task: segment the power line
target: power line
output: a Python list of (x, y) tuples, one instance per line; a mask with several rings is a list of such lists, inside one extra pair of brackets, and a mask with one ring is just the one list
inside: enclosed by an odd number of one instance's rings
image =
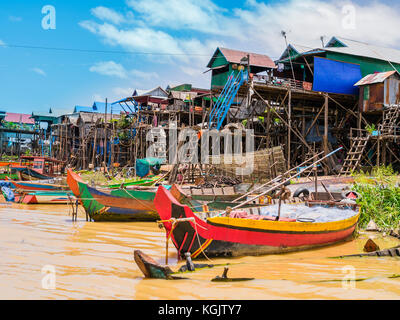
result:
[(187, 53), (172, 53), (150, 52), (136, 52), (132, 51), (110, 50), (98, 50), (88, 49), (70, 48), (54, 47), (36, 46), (26, 45), (4, 44), (0, 44), (0, 47), (18, 48), (31, 49), (51, 50), (54, 51), (70, 51), (74, 52), (95, 53), (105, 53), (118, 54), (141, 55), (152, 55), (175, 56), (210, 56), (205, 54)]
[[(173, 53), (151, 52), (125, 51), (121, 50), (104, 50), (86, 49), (74, 48), (56, 47), (38, 46), (26, 45), (8, 44), (4, 44), (0, 43), (0, 47), (13, 48), (34, 49), (56, 51), (81, 52), (82, 53), (102, 53), (115, 54), (138, 55), (146, 55), (169, 56), (190, 56), (209, 57), (209, 54), (191, 53)], [(211, 56), (215, 59), (223, 59), (224, 57), (217, 58), (219, 57)], [(275, 57), (270, 57), (273, 58)]]

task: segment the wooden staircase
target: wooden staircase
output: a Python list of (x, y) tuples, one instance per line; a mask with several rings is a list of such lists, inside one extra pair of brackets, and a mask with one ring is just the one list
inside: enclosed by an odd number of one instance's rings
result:
[(379, 128), (382, 136), (387, 137), (395, 136), (398, 134), (396, 130), (399, 125), (398, 121), (400, 121), (400, 105), (393, 105), (388, 108), (384, 110), (383, 119), (383, 121)]
[(339, 176), (344, 175), (349, 175), (356, 170), (359, 166), (363, 155), (371, 136), (367, 134), (363, 136), (362, 135), (355, 137), (350, 136), (351, 143), (351, 147), (349, 151), (342, 167), (340, 171)]

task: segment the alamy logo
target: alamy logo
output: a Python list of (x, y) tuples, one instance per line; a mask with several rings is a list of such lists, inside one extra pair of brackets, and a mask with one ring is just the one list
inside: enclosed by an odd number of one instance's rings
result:
[(348, 5), (343, 6), (342, 11), (342, 13), (344, 16), (342, 20), (342, 25), (343, 29), (348, 30), (355, 30), (356, 28), (356, 8), (354, 7), (355, 6), (350, 4)]
[(50, 5), (44, 5), (41, 12), (45, 15), (42, 19), (42, 28), (45, 30), (55, 30), (56, 28), (56, 10), (54, 6)]
[(47, 265), (42, 268), (41, 272), (44, 276), (41, 283), (42, 284), (42, 288), (48, 290), (52, 290), (56, 289), (56, 270), (54, 266), (52, 265)]
[[(167, 159), (170, 165), (178, 163), (185, 164), (211, 164), (215, 165), (224, 164), (234, 164), (238, 166), (236, 170), (236, 175), (250, 175), (254, 169), (254, 130), (248, 129), (223, 130), (219, 131), (217, 129), (196, 131), (191, 128), (184, 128), (179, 133), (176, 125), (173, 123), (169, 125), (168, 136), (168, 140), (165, 130), (160, 127), (150, 129), (146, 136), (146, 140), (150, 143), (146, 153), (146, 157), (153, 157)], [(245, 140), (245, 153), (243, 150)], [(223, 150), (223, 154), (221, 156), (221, 150)], [(167, 157), (167, 149), (168, 151), (168, 160)]]

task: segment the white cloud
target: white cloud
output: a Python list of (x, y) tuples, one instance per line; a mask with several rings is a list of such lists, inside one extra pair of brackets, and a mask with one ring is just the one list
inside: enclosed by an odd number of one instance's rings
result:
[(101, 102), (105, 101), (105, 96), (104, 98), (101, 94), (95, 93), (92, 98), (92, 100), (97, 102)]
[(91, 13), (96, 17), (104, 21), (108, 21), (113, 23), (116, 24), (120, 24), (126, 21), (125, 17), (121, 14), (113, 10), (106, 7), (100, 6), (95, 8), (91, 9)]
[(116, 87), (112, 89), (113, 94), (116, 96), (121, 97), (125, 97), (132, 96), (133, 93), (135, 89), (133, 88), (126, 88)]
[(128, 0), (127, 3), (133, 10), (140, 14), (140, 18), (148, 25), (154, 27), (160, 27), (178, 30), (185, 29), (189, 29), (209, 34), (232, 36), (232, 31), (237, 31), (236, 37), (240, 31), (238, 27), (236, 19), (225, 15), (229, 11), (216, 5), (210, 0)]
[(113, 61), (107, 61), (103, 62), (99, 62), (97, 63), (89, 69), (92, 72), (98, 73), (102, 75), (111, 76), (117, 77), (122, 79), (127, 78), (127, 72), (123, 66)]
[(99, 24), (92, 21), (82, 21), (80, 25), (91, 32), (100, 36), (107, 43), (114, 46), (119, 45), (129, 50), (138, 51), (145, 53), (150, 53), (155, 52), (162, 53), (184, 54), (184, 53), (176, 39), (170, 35), (162, 31), (159, 31), (147, 28), (136, 28), (129, 30), (119, 29), (109, 23)]
[(148, 80), (155, 79), (159, 79), (159, 75), (155, 72), (149, 72), (137, 70), (131, 70), (129, 73), (136, 78)]
[(348, 5), (349, 1), (343, 1), (299, 0), (292, 0), (288, 2), (278, 2), (274, 4), (267, 4), (253, 0), (249, 0), (246, 9), (235, 9), (235, 16), (240, 19), (243, 34), (249, 35), (247, 43), (249, 49), (261, 51), (277, 59), (284, 50), (285, 43), (280, 33), (283, 29), (287, 32), (288, 42), (315, 47), (321, 46), (320, 37), (325, 36), (329, 39), (333, 36), (340, 36), (386, 46), (394, 46), (400, 39), (400, 35), (397, 31), (400, 27), (400, 12), (385, 4), (377, 2), (363, 2), (359, 4), (353, 3), (355, 15), (355, 29), (346, 29), (343, 23), (348, 16), (343, 10), (344, 5)]
[(90, 67), (89, 71), (97, 73), (103, 75), (117, 77), (123, 79), (128, 79), (126, 78), (135, 79), (145, 79), (143, 80), (159, 79), (159, 75), (155, 72), (136, 70), (137, 69), (128, 70), (122, 65), (113, 61), (105, 61), (103, 62), (99, 62)]
[[(274, 60), (278, 59), (285, 48), (285, 42), (281, 34), (282, 30), (287, 31), (287, 42), (312, 47), (321, 47), (320, 37), (324, 35), (327, 42), (334, 35), (384, 46), (396, 46), (400, 41), (400, 7), (374, 1), (354, 2), (355, 16), (355, 29), (345, 29), (343, 22), (347, 17), (342, 8), (352, 2), (347, 1), (297, 0), (289, 0), (285, 2), (266, 2), (259, 0), (249, 0), (241, 7), (228, 10), (217, 5), (211, 0), (127, 0), (127, 4), (135, 16), (134, 23), (128, 27), (118, 27), (118, 19), (104, 18), (105, 22), (99, 23), (90, 20), (81, 22), (80, 26), (99, 37), (104, 43), (130, 51), (145, 53), (157, 53), (157, 55), (146, 55), (149, 61), (163, 70), (174, 67), (175, 72), (163, 81), (173, 82), (181, 80), (194, 82), (199, 80), (204, 87), (209, 76), (200, 74), (206, 69), (206, 65), (217, 45), (240, 50), (267, 54)], [(136, 76), (145, 76), (145, 66), (136, 72)], [(127, 76), (135, 74), (124, 70)]]
[(0, 42), (0, 46), (5, 46), (6, 45), (5, 42), (4, 43), (1, 39)]
[(194, 68), (183, 66), (179, 68), (182, 71), (186, 74), (190, 76), (198, 76), (202, 74), (204, 70), (200, 69)]
[(32, 68), (31, 70), (36, 73), (42, 76), (46, 76), (47, 75), (45, 71), (39, 68), (35, 67), (36, 68)]

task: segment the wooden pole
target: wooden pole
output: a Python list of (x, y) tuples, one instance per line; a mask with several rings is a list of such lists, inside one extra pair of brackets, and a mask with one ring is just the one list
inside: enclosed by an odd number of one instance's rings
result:
[(107, 164), (107, 102), (108, 102), (106, 97), (105, 107), (104, 122), (104, 144), (103, 148), (104, 154), (104, 173), (106, 172)]
[[(276, 185), (271, 187), (266, 191), (241, 203), (233, 208), (231, 209), (234, 210), (240, 208), (249, 203), (252, 202), (257, 199), (282, 186), (289, 181), (305, 171), (315, 166), (319, 163), (323, 161), (327, 158), (344, 148), (341, 147), (320, 159), (308, 166), (302, 169), (300, 172), (293, 175)], [(228, 211), (224, 211), (219, 215), (223, 215)]]
[[(325, 155), (329, 153), (328, 146), (329, 119), (329, 111), (328, 107), (329, 103), (328, 102), (328, 98), (326, 94), (325, 93), (325, 98), (324, 111), (325, 109), (324, 118), (324, 135), (323, 140)], [(328, 170), (326, 166), (324, 169), (326, 175), (328, 174)]]
[(298, 166), (294, 168), (290, 169), (286, 172), (280, 175), (268, 182), (253, 190), (252, 190), (236, 199), (232, 202), (236, 202), (259, 190), (272, 183), (279, 181), (279, 179), (280, 179), (287, 175), (291, 172), (303, 166), (310, 161), (319, 156), (323, 154), (323, 152), (318, 153), (320, 154), (315, 154), (314, 156), (309, 159), (308, 159), (302, 163)]
[(94, 170), (95, 166), (95, 159), (97, 144), (97, 127), (96, 123), (94, 124), (95, 128), (94, 138), (93, 147), (92, 160), (91, 162)]
[(288, 135), (287, 139), (288, 143), (287, 150), (288, 151), (287, 158), (287, 169), (288, 171), (291, 167), (291, 134), (292, 122), (291, 113), (292, 115), (291, 108), (291, 90), (289, 87), (288, 106), (288, 124), (289, 126), (288, 131)]

